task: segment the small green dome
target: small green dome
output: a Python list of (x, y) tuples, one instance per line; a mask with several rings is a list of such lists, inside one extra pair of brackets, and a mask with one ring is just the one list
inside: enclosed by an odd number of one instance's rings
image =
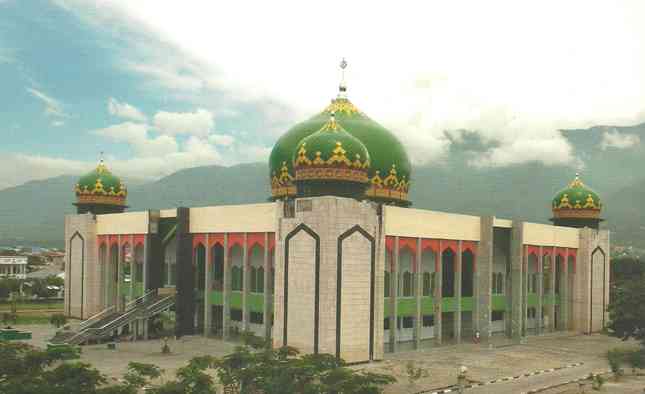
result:
[(272, 151), (269, 160), (272, 191), (273, 198), (280, 198), (295, 195), (295, 188), (292, 183), (294, 179), (292, 156), (298, 145), (304, 138), (317, 132), (328, 122), (330, 114), (335, 114), (336, 122), (350, 134), (362, 142), (368, 151), (371, 165), (368, 171), (368, 176), (370, 185), (366, 192), (366, 197), (372, 199), (385, 202), (391, 202), (401, 205), (409, 205), (408, 196), (411, 174), (411, 164), (405, 149), (396, 136), (379, 124), (368, 117), (356, 108), (347, 98), (340, 96), (332, 101), (330, 105), (317, 115), (301, 123), (295, 125), (279, 138)]
[(361, 141), (347, 132), (336, 120), (333, 113), (328, 122), (316, 132), (302, 139), (293, 155), (292, 165), (295, 170), (295, 182), (310, 181), (336, 181), (351, 182), (368, 184), (368, 170), (370, 166), (370, 158), (368, 150)]
[(77, 204), (99, 204), (125, 206), (127, 195), (127, 190), (120, 178), (112, 174), (101, 160), (98, 166), (92, 171), (82, 176), (77, 183), (75, 187), (75, 193), (77, 197)]
[(556, 194), (552, 201), (552, 208), (555, 218), (599, 218), (602, 207), (601, 201), (597, 193), (583, 183), (577, 174), (576, 177), (567, 187)]

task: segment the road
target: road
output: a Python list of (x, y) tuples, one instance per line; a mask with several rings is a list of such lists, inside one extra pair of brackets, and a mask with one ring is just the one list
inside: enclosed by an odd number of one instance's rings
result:
[(588, 376), (592, 372), (605, 372), (607, 367), (601, 363), (592, 363), (533, 376), (521, 378), (506, 382), (496, 383), (484, 386), (481, 386), (466, 390), (466, 393), (478, 394), (481, 393), (512, 394), (525, 393), (529, 391), (555, 385)]

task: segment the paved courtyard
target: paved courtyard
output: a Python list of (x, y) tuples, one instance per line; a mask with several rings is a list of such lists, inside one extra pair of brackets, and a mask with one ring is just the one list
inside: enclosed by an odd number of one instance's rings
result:
[[(384, 361), (359, 365), (354, 368), (396, 375), (399, 382), (387, 388), (386, 393), (410, 393), (429, 392), (454, 385), (459, 367), (464, 364), (468, 369), (468, 378), (474, 382), (483, 382), (582, 363), (576, 366), (528, 377), (523, 377), (506, 382), (494, 383), (466, 390), (473, 393), (521, 393), (533, 389), (586, 376), (591, 372), (607, 371), (608, 365), (604, 356), (607, 350), (616, 347), (635, 347), (635, 342), (625, 342), (602, 335), (574, 335), (560, 333), (528, 338), (526, 344), (515, 344), (501, 338), (491, 347), (482, 345), (466, 344), (389, 354)], [(135, 361), (155, 364), (166, 370), (166, 377), (172, 376), (177, 368), (183, 366), (192, 357), (204, 355), (222, 356), (232, 351), (235, 345), (218, 340), (196, 336), (168, 341), (173, 354), (161, 355), (161, 340), (119, 343), (116, 350), (110, 350), (104, 345), (83, 346), (82, 360), (90, 363), (110, 377), (119, 377), (124, 373), (129, 361)], [(43, 346), (55, 331), (51, 326), (22, 326), (33, 332), (33, 344)], [(426, 369), (430, 375), (411, 385), (407, 380), (406, 366), (412, 360), (416, 366)], [(622, 391), (608, 383), (606, 387), (614, 387), (614, 391), (604, 392), (628, 393), (633, 391)], [(557, 391), (547, 393), (558, 393), (570, 388), (566, 386)], [(635, 387), (644, 383), (634, 378)]]

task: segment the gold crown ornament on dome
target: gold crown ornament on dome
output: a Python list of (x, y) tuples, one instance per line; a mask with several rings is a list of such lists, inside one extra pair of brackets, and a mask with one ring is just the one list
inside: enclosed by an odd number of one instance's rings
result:
[(368, 183), (367, 171), (370, 165), (369, 154), (364, 145), (356, 138), (351, 135), (338, 124), (332, 112), (328, 121), (315, 133), (303, 139), (299, 144), (293, 162), (296, 181), (315, 180), (333, 180), (363, 183)]
[(599, 219), (602, 208), (602, 204), (597, 194), (583, 183), (577, 173), (575, 179), (569, 183), (567, 187), (556, 195), (552, 203), (552, 209), (554, 218), (559, 219), (565, 218), (580, 219)]
[(77, 199), (77, 204), (98, 204), (122, 206), (126, 206), (127, 189), (121, 180), (110, 172), (101, 158), (99, 163), (95, 169), (80, 178), (74, 189)]

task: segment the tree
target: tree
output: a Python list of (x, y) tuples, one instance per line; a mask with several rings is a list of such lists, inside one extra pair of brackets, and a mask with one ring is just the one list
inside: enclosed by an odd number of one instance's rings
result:
[(388, 375), (378, 374), (354, 370), (346, 367), (344, 361), (328, 354), (312, 354), (300, 356), (296, 348), (286, 347), (278, 349), (266, 348), (255, 350), (247, 346), (237, 347), (236, 351), (216, 361), (214, 367), (221, 383), (231, 392), (272, 394), (291, 393), (301, 394), (312, 393), (323, 394), (327, 393), (332, 394), (354, 393), (359, 394), (374, 394), (381, 393), (384, 386), (396, 382), (394, 378)]
[(612, 284), (619, 285), (623, 282), (640, 278), (645, 278), (645, 262), (639, 260), (639, 259), (631, 257), (612, 258), (610, 266), (611, 274), (610, 276)]
[(624, 340), (631, 338), (638, 340), (645, 346), (645, 281), (639, 278), (623, 282), (614, 289), (613, 296), (608, 306), (608, 310), (610, 315), (610, 324), (608, 325), (611, 335), (618, 337)]
[(57, 350), (42, 350), (23, 343), (15, 343), (0, 341), (0, 393), (7, 394), (42, 393), (55, 394), (135, 394), (152, 379), (159, 377), (161, 373), (160, 369), (154, 365), (130, 362), (122, 384), (107, 385), (107, 378), (89, 364), (80, 362), (64, 362), (65, 353)]

